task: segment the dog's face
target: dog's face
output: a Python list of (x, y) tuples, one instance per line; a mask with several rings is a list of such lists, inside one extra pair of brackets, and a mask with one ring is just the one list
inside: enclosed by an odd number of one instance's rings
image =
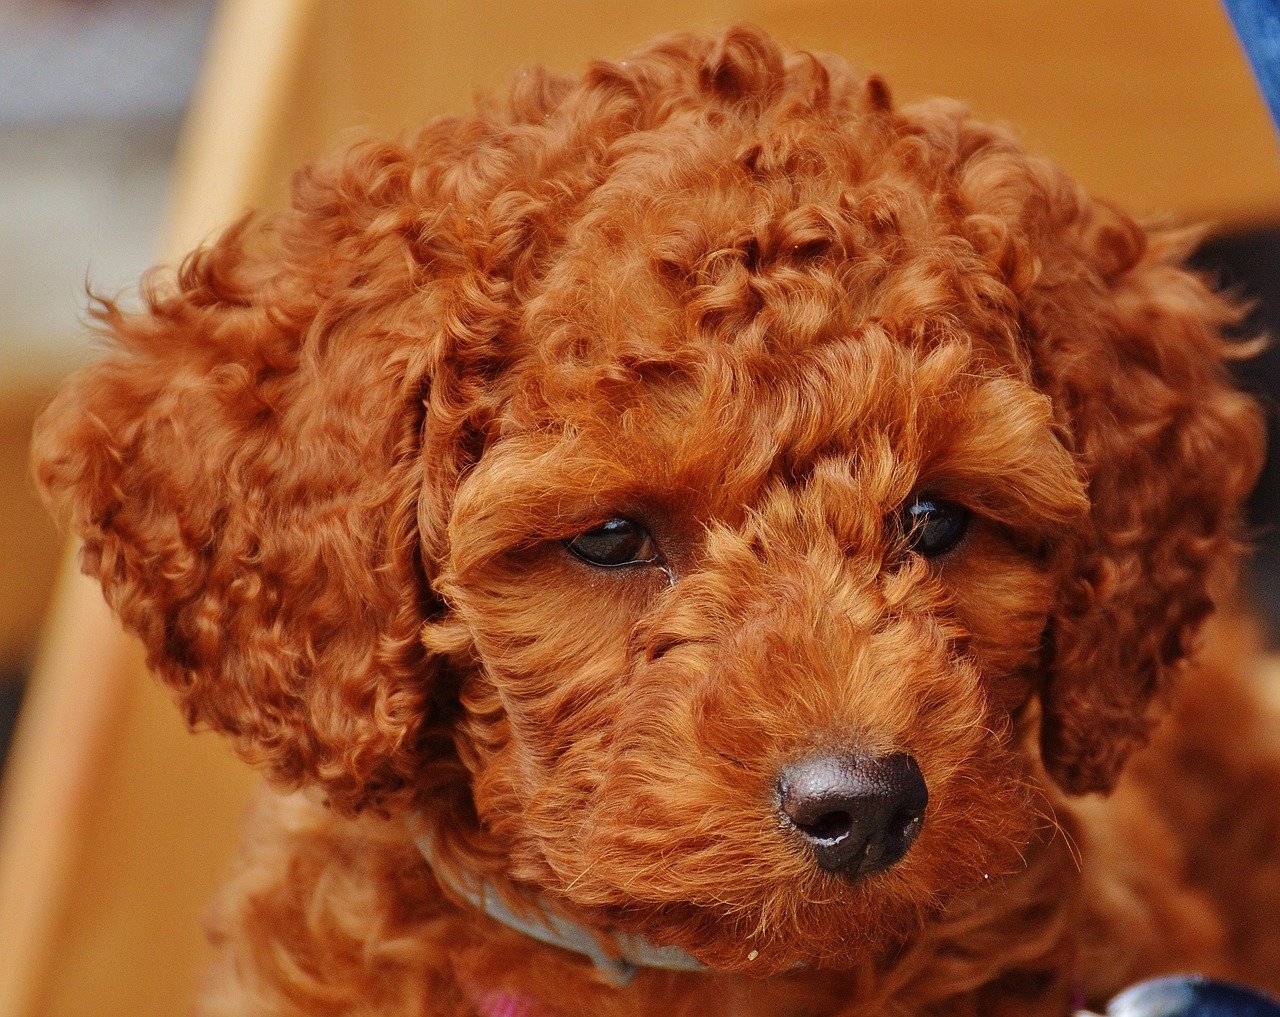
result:
[[(1027, 759), (1012, 744), (1011, 716), (1033, 693), (1042, 634), (1056, 595), (1054, 533), (1081, 527), (1088, 501), (1046, 399), (1017, 355), (1015, 307), (974, 306), (918, 282), (922, 273), (948, 272), (949, 225), (928, 219), (879, 238), (840, 202), (859, 183), (840, 171), (806, 178), (737, 166), (675, 131), (655, 138), (583, 217), (518, 320), (519, 343), (539, 355), (515, 376), (501, 431), (455, 493), (439, 590), (471, 638), (479, 664), (462, 689), (480, 820), (508, 849), (517, 879), (563, 889), (570, 901), (625, 910), (640, 928), (688, 940), (717, 963), (766, 967), (847, 958), (914, 924), (943, 896), (1009, 870), (1036, 820)], [(878, 797), (873, 774), (896, 756), (912, 759), (920, 774), (888, 773)], [(907, 178), (902, 203), (931, 201), (929, 186)], [(647, 171), (655, 167), (685, 182), (674, 195)], [(999, 288), (991, 269), (966, 284)]]
[[(1045, 818), (1045, 773), (1070, 793), (1108, 788), (1151, 724), (1147, 702), (1165, 693), (1229, 565), (1236, 511), (1258, 465), (1257, 416), (1226, 382), (1219, 330), (1233, 311), (1176, 264), (1177, 251), (1084, 197), (1058, 174), (947, 103), (893, 112), (882, 87), (833, 60), (784, 56), (764, 37), (736, 29), (717, 42), (664, 42), (622, 65), (597, 65), (581, 84), (529, 76), (505, 109), (435, 125), (406, 146), (370, 145), (302, 179), (272, 255), (233, 230), (139, 316), (102, 311), (126, 349), (70, 387), (47, 416), (36, 450), (41, 481), (71, 499), (91, 569), (195, 719), (221, 729), (286, 784), (319, 784), (337, 809), (424, 810), (443, 842), (442, 861), (540, 891), (548, 900), (687, 948), (713, 965), (766, 973), (801, 965), (846, 965), (899, 943), (951, 897), (1011, 872)], [(1038, 716), (1042, 750), (1024, 736)]]

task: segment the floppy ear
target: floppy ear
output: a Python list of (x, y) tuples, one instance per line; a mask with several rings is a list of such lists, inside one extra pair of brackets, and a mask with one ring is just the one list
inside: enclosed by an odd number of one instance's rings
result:
[(1043, 692), (1042, 750), (1045, 767), (1062, 788), (1074, 794), (1112, 789), (1128, 754), (1145, 743), (1193, 647), (1198, 628), (1234, 579), (1241, 506), (1261, 467), (1262, 421), (1255, 403), (1234, 388), (1224, 362), (1242, 354), (1223, 339), (1222, 329), (1239, 321), (1241, 311), (1181, 265), (1191, 243), (1187, 235), (1148, 234), (1120, 212), (1083, 202), (1073, 237), (1047, 252), (1036, 292), (1026, 303), (1041, 383), (1050, 394), (1088, 486), (1092, 513), (1066, 552), (1067, 581), (1048, 632), (1048, 680)]
[(370, 144), (296, 178), (292, 209), (257, 227), (244, 221), (186, 260), (175, 279), (148, 280), (138, 313), (101, 300), (93, 312), (112, 342), (111, 354), (69, 382), (37, 424), (32, 468), (47, 497), (68, 512), (83, 543), (82, 569), (100, 580), (110, 604), (145, 644), (149, 664), (175, 694), (189, 721), (229, 734), (238, 751), (288, 787), (317, 782), (340, 811), (384, 803), (412, 780), (434, 664), (422, 648), (418, 632), (433, 604), (422, 559), (417, 519), (423, 484), (424, 399), (446, 405), (450, 394), (427, 390), (433, 362), (445, 355), (438, 291), (423, 286), (428, 266), (436, 279), (448, 255), (426, 243), (430, 212), (409, 198), (414, 160), (398, 146)]

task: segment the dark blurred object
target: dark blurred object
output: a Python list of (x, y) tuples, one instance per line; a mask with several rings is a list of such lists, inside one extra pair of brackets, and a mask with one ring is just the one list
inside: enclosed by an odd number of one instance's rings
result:
[(0, 768), (2, 770), (8, 747), (11, 742), (25, 688), (21, 673), (15, 672), (0, 672)]
[(1113, 999), (1106, 1012), (1107, 1017), (1280, 1017), (1280, 1003), (1259, 992), (1232, 983), (1193, 976), (1174, 976), (1144, 982), (1125, 991)]
[[(34, 418), (52, 393), (52, 381), (34, 377), (29, 383), (16, 387), (0, 383), (0, 522), (0, 559), (5, 565), (0, 571), (0, 774), (7, 756), (25, 689), (26, 672), (53, 584), (62, 545), (61, 535), (41, 503), (27, 474), (29, 436)], [(0, 331), (0, 351), (4, 351), (4, 335)]]
[(1274, 123), (1280, 128), (1280, 9), (1275, 0), (1223, 0), (1240, 42), (1245, 50)]
[(1267, 336), (1272, 340), (1260, 355), (1235, 366), (1240, 382), (1261, 400), (1267, 412), (1268, 442), (1267, 462), (1248, 509), (1256, 553), (1246, 578), (1271, 646), (1280, 645), (1280, 403), (1276, 397), (1280, 392), (1280, 226), (1221, 235), (1206, 242), (1194, 256), (1196, 266), (1210, 273), (1219, 283), (1253, 303), (1253, 309), (1237, 333), (1243, 337)]

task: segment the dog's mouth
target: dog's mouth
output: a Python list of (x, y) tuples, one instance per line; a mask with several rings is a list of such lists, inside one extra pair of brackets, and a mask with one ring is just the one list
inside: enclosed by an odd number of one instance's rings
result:
[[(1014, 870), (1039, 821), (1030, 770), (1016, 732), (992, 714), (977, 669), (924, 645), (913, 630), (898, 657), (885, 656), (897, 644), (885, 636), (830, 647), (826, 660), (812, 641), (764, 630), (765, 617), (725, 653), (721, 643), (687, 641), (618, 682), (631, 693), (609, 701), (610, 714), (585, 736), (575, 728), (559, 753), (525, 769), (509, 765), (515, 753), (471, 776), (482, 833), (503, 846), (500, 871), (593, 928), (640, 936), (659, 946), (676, 946), (712, 968), (772, 976), (797, 967), (846, 969), (885, 959), (956, 898)], [(517, 714), (505, 745), (545, 745), (549, 714)]]

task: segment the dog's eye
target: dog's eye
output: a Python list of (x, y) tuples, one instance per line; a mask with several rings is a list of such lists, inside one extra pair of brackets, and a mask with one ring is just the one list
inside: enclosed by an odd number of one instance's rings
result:
[(908, 548), (926, 557), (938, 557), (954, 549), (965, 533), (971, 518), (969, 510), (957, 504), (928, 496), (917, 496), (902, 511), (902, 527)]
[(578, 558), (590, 564), (602, 567), (613, 567), (654, 562), (657, 557), (657, 549), (652, 537), (644, 527), (628, 519), (614, 518), (565, 542), (568, 550)]

